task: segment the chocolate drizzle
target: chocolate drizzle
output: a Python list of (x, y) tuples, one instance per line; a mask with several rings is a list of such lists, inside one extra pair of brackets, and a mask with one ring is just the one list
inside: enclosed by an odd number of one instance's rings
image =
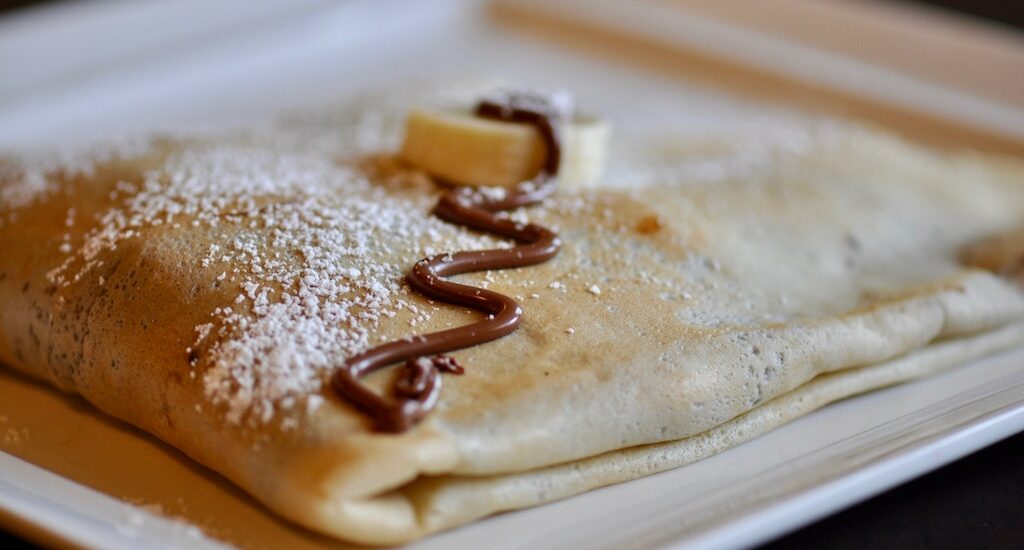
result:
[[(464, 371), (453, 359), (439, 354), (480, 344), (509, 334), (517, 329), (522, 320), (523, 310), (513, 298), (489, 290), (445, 281), (444, 277), (471, 272), (529, 266), (547, 261), (558, 253), (561, 242), (555, 233), (539, 225), (518, 223), (495, 213), (538, 203), (553, 192), (560, 159), (559, 121), (567, 115), (566, 108), (535, 94), (508, 94), (500, 98), (481, 102), (475, 112), (477, 116), (511, 122), (528, 123), (537, 128), (546, 147), (546, 159), (538, 175), (495, 199), (475, 189), (464, 187), (453, 188), (443, 194), (433, 212), (446, 221), (519, 241), (514, 248), (456, 252), (430, 256), (416, 263), (405, 279), (411, 287), (432, 299), (477, 310), (487, 315), (485, 319), (464, 326), (386, 343), (349, 358), (332, 376), (332, 386), (339, 395), (374, 418), (378, 430), (389, 432), (403, 432), (423, 418), (436, 404), (441, 387), (441, 371), (460, 374)], [(372, 391), (359, 381), (362, 376), (402, 360), (405, 364), (394, 385), (394, 398), (387, 398)]]

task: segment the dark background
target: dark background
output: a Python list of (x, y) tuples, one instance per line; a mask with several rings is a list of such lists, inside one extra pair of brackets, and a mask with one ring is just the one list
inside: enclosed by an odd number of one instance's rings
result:
[(929, 5), (951, 12), (963, 14), (996, 22), (1006, 26), (1020, 28), (1024, 27), (1024, 1), (1020, 0), (873, 0), (877, 2), (897, 4), (902, 3)]
[[(1020, 434), (865, 502), (766, 545), (763, 549), (778, 550), (793, 548), (858, 549), (863, 548), (898, 548), (902, 550), (958, 548), (982, 549), (991, 548), (1024, 548), (1024, 434)], [(1024, 0), (873, 0), (895, 4), (929, 4), (951, 13), (958, 13), (1024, 32)], [(35, 4), (66, 2), (73, 0), (0, 0), (0, 17), (26, 9)], [(0, 548), (15, 548), (26, 543), (0, 530)]]

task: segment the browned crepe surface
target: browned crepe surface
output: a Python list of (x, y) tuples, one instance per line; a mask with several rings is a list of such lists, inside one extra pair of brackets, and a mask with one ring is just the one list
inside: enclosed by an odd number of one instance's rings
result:
[[(439, 190), (416, 171), (376, 156), (352, 139), (371, 112), (361, 107), (354, 119), (291, 122), (246, 134), (156, 140), (81, 166), (41, 167), (17, 160), (5, 163), (0, 221), (0, 362), (84, 397), (106, 412), (140, 426), (233, 480), (273, 509), (307, 526), (350, 540), (378, 543), (402, 542), (503, 509), (531, 505), (693, 460), (732, 445), (834, 399), (936, 370), (1020, 342), (1024, 297), (1007, 281), (959, 263), (963, 245), (1016, 226), (1024, 216), (1023, 168), (1014, 161), (932, 153), (853, 126), (808, 124), (793, 142), (773, 143), (754, 137), (629, 138), (604, 183), (588, 190), (565, 190), (545, 205), (513, 214), (555, 226), (567, 244), (557, 259), (540, 266), (461, 278), (521, 298), (527, 317), (519, 332), (502, 340), (454, 353), (468, 374), (446, 378), (439, 407), (420, 427), (398, 436), (373, 433), (368, 419), (334, 396), (324, 382), (344, 357), (375, 343), (464, 323), (476, 314), (424, 300), (401, 285), (404, 270), (427, 252), (496, 246), (499, 241), (442, 223), (428, 214)], [(382, 389), (392, 373), (382, 372), (369, 381)]]

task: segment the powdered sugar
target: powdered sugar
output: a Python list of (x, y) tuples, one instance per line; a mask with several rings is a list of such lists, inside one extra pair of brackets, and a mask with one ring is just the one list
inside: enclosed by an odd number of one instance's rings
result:
[[(189, 268), (209, 274), (201, 278), (220, 288), (238, 290), (195, 327), (195, 338), (185, 351), (193, 368), (191, 375), (230, 422), (256, 424), (272, 421), (283, 410), (282, 429), (297, 425), (290, 413), (312, 413), (325, 401), (319, 394), (330, 373), (350, 356), (380, 342), (380, 322), (404, 312), (412, 327), (430, 319), (432, 306), (424, 307), (402, 281), (413, 262), (431, 254), (511, 245), (446, 224), (429, 214), (438, 194), (434, 186), (403, 171), (369, 176), (359, 168), (363, 154), (394, 150), (406, 107), (424, 99), (391, 95), (377, 102), (356, 102), (343, 109), (299, 115), (237, 135), (176, 136), (162, 164), (136, 182), (119, 182), (110, 191), (111, 208), (88, 220), (69, 210), (67, 228), (92, 227), (80, 241), (59, 244), (67, 259), (48, 274), (52, 283), (65, 286), (95, 275), (103, 254), (132, 239), (144, 239), (155, 226), (196, 235), (204, 244)], [(811, 146), (824, 131), (801, 131), (783, 140), (752, 139), (763, 148), (743, 145), (708, 156), (706, 141), (694, 151), (661, 151), (642, 138), (618, 140), (616, 150), (622, 151), (606, 182), (629, 187), (693, 180), (719, 180), (776, 160), (776, 156)], [(19, 184), (0, 188), (15, 209), (51, 191), (47, 175), (58, 168), (40, 166), (15, 178)], [(588, 215), (588, 204), (578, 196), (565, 196), (548, 205), (574, 215)], [(104, 154), (97, 154), (92, 160), (64, 164), (87, 176)], [(522, 223), (544, 211), (513, 211), (509, 218)], [(571, 282), (598, 297), (603, 288), (589, 281)], [(548, 288), (565, 294), (570, 287), (563, 281), (551, 281)], [(494, 279), (489, 274), (480, 285), (486, 288)], [(499, 198), (505, 189), (485, 190)], [(673, 296), (689, 294), (672, 286)]]
[[(264, 132), (227, 140), (188, 142), (169, 155), (161, 167), (145, 175), (140, 185), (121, 182), (111, 196), (115, 206), (99, 216), (99, 221), (61, 265), (49, 272), (51, 282), (64, 287), (91, 275), (101, 263), (101, 252), (114, 249), (125, 240), (144, 238), (149, 227), (166, 226), (202, 234), (210, 243), (192, 268), (210, 270), (218, 283), (241, 290), (232, 302), (212, 310), (209, 321), (196, 327), (196, 339), (187, 351), (210, 401), (224, 407), (228, 422), (253, 424), (271, 421), (281, 409), (311, 412), (324, 402), (317, 394), (330, 372), (351, 355), (371, 346), (371, 334), (380, 321), (406, 308), (417, 321), (428, 320), (431, 312), (413, 303), (403, 282), (405, 271), (418, 259), (436, 251), (495, 247), (502, 243), (444, 223), (430, 214), (438, 190), (412, 181), (372, 182), (352, 164), (337, 160), (350, 150), (338, 139), (283, 126), (278, 133)], [(284, 428), (296, 423), (281, 421)]]
[(634, 189), (645, 186), (711, 183), (750, 176), (769, 170), (788, 159), (804, 156), (811, 150), (831, 147), (840, 142), (849, 140), (851, 135), (859, 130), (851, 124), (831, 119), (796, 118), (787, 124), (776, 123), (771, 125), (687, 133), (676, 130), (664, 131), (617, 129), (616, 145), (611, 152), (612, 156), (604, 181), (604, 186), (622, 189)]
[(151, 140), (132, 136), (123, 137), (77, 147), (68, 146), (40, 154), (0, 160), (0, 211), (21, 208), (56, 190), (56, 176), (67, 178), (78, 176), (93, 176), (97, 166), (120, 158), (130, 158), (140, 155), (151, 147)]
[[(219, 259), (226, 267), (244, 265), (238, 311), (233, 307), (214, 313), (222, 326), (218, 334), (239, 334), (218, 343), (213, 351), (214, 365), (203, 375), (207, 393), (216, 401), (229, 402), (229, 420), (236, 421), (251, 407), (263, 422), (273, 417), (274, 403), (318, 389), (325, 371), (338, 365), (346, 356), (369, 346), (370, 329), (384, 316), (393, 316), (400, 308), (415, 308), (403, 298), (401, 279), (409, 265), (426, 252), (414, 243), (428, 242), (430, 231), (471, 248), (487, 246), (474, 237), (453, 235), (454, 230), (428, 217), (425, 205), (393, 200), (370, 200), (351, 196), (341, 201), (311, 201), (281, 206), (260, 216), (271, 227), (268, 242), (234, 242), (228, 253)], [(300, 260), (285, 264), (264, 256), (266, 250), (292, 250)], [(397, 260), (386, 259), (387, 250), (379, 247), (395, 240), (409, 244)]]

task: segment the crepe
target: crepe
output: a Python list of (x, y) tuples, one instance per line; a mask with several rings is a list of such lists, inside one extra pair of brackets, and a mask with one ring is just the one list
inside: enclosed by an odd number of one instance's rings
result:
[[(239, 485), (274, 511), (304, 526), (342, 539), (371, 544), (402, 543), (503, 510), (530, 506), (691, 462), (744, 441), (837, 399), (934, 372), (1024, 342), (1024, 296), (1011, 280), (961, 262), (962, 250), (989, 236), (1011, 232), (1024, 218), (1024, 165), (1016, 160), (928, 151), (875, 131), (837, 122), (803, 121), (783, 134), (620, 136), (611, 169), (600, 186), (562, 192), (542, 205), (511, 214), (557, 228), (564, 243), (560, 256), (540, 266), (457, 277), (521, 299), (526, 320), (512, 336), (451, 354), (467, 369), (464, 376), (445, 376), (438, 407), (416, 428), (400, 434), (375, 433), (371, 420), (332, 393), (326, 380), (345, 358), (378, 343), (464, 324), (478, 314), (424, 299), (401, 283), (406, 270), (425, 254), (503, 245), (500, 240), (447, 224), (429, 215), (440, 189), (421, 173), (392, 159), (402, 109), (359, 104), (335, 114), (292, 118), (247, 132), (165, 136), (57, 159), (5, 159), (0, 172), (0, 362), (85, 398), (102, 410), (151, 432)], [(394, 370), (373, 374), (367, 382), (383, 392)]]

